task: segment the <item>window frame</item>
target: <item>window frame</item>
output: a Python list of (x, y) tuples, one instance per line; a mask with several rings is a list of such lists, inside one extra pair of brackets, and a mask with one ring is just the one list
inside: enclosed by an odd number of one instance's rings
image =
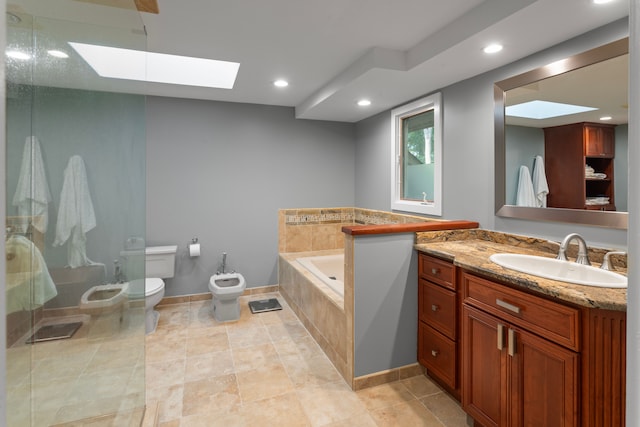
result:
[[(427, 215), (442, 216), (442, 97), (440, 91), (391, 110), (391, 209), (396, 210)], [(403, 133), (402, 120), (423, 113), (432, 109), (434, 113), (434, 161), (433, 202), (427, 202), (402, 199), (403, 175), (402, 159), (404, 147), (403, 142)]]

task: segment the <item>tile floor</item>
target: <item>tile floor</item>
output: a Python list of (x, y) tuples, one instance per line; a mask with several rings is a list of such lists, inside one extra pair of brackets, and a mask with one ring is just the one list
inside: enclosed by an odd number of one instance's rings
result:
[[(218, 426), (333, 426), (365, 427), (370, 426), (432, 426), (467, 427), (467, 417), (456, 402), (425, 377), (420, 376), (355, 392), (351, 390), (279, 294), (264, 294), (241, 297), (241, 320), (221, 325), (210, 315), (210, 301), (186, 303), (158, 307), (161, 315), (157, 332), (146, 337), (146, 402), (159, 401), (159, 425), (163, 427)], [(284, 310), (252, 315), (248, 308), (247, 301), (276, 296)]]

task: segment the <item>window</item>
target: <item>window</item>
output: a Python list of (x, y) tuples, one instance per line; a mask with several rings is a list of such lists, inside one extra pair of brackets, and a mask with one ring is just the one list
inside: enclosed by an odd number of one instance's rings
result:
[(441, 216), (441, 178), (442, 154), (441, 94), (437, 93), (395, 109), (391, 111), (392, 182), (391, 209), (437, 216)]

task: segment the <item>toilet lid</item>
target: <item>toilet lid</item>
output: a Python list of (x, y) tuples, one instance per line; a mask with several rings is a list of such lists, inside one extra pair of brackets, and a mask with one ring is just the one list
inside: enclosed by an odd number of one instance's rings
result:
[(145, 295), (150, 295), (155, 293), (159, 291), (164, 285), (164, 281), (160, 278), (146, 278), (145, 281)]

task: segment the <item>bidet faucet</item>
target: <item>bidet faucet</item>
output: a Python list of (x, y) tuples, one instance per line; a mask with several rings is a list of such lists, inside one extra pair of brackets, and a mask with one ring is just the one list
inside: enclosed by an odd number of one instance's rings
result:
[(559, 251), (556, 259), (561, 260), (568, 261), (566, 254), (566, 250), (572, 240), (576, 239), (578, 242), (578, 254), (576, 259), (576, 263), (581, 264), (587, 265), (591, 265), (590, 261), (589, 261), (587, 245), (583, 237), (576, 233), (571, 233), (565, 237), (560, 245)]
[(114, 260), (114, 283), (124, 283), (125, 281), (125, 277), (122, 271), (121, 267), (119, 263), (119, 260), (115, 259), (117, 260)]

